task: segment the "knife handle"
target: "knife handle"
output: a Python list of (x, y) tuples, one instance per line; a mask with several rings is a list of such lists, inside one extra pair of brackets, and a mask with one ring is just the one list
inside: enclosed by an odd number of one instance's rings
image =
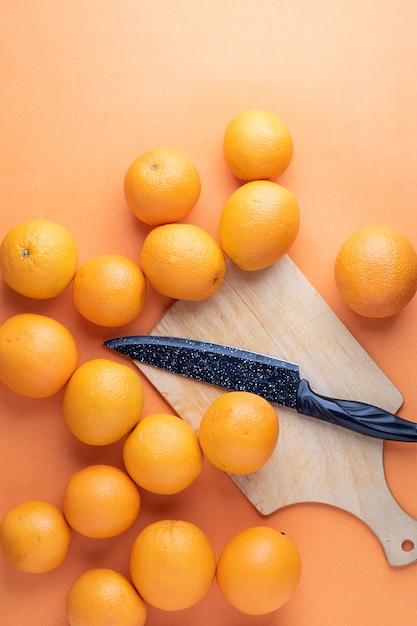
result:
[(411, 442), (417, 442), (417, 424), (403, 419), (380, 408), (367, 404), (355, 401), (336, 399), (320, 395), (312, 391), (307, 380), (302, 379), (297, 390), (297, 411), (302, 414), (317, 418), (346, 428), (362, 434), (381, 439)]

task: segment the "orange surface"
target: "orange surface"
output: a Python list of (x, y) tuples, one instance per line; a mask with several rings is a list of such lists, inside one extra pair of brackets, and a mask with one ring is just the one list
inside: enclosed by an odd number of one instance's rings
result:
[[(142, 226), (126, 208), (122, 182), (129, 164), (144, 151), (161, 145), (184, 152), (197, 165), (202, 181), (201, 199), (186, 221), (205, 227), (216, 237), (219, 214), (228, 196), (238, 184), (226, 168), (222, 156), (222, 137), (229, 120), (242, 109), (259, 108), (271, 109), (288, 124), (294, 143), (294, 160), (279, 181), (296, 195), (301, 210), (301, 228), (290, 256), (406, 397), (400, 415), (417, 422), (417, 324), (417, 298), (395, 319), (363, 320), (348, 310), (337, 295), (332, 268), (339, 247), (349, 234), (363, 225), (382, 223), (401, 230), (416, 245), (417, 157), (417, 5), (410, 0), (394, 3), (297, 0), (228, 2), (216, 0), (70, 2), (18, 0), (1, 6), (0, 185), (1, 237), (17, 222), (35, 217), (57, 220), (71, 231), (79, 247), (80, 263), (97, 254), (123, 254), (137, 261), (141, 243), (150, 228)], [(263, 519), (230, 480), (206, 463), (199, 479), (181, 495), (164, 497), (143, 493), (142, 510), (134, 527), (117, 539), (92, 540), (75, 535), (68, 560), (55, 571), (37, 576), (22, 573), (0, 557), (1, 625), (65, 626), (64, 597), (75, 577), (89, 567), (112, 567), (127, 574), (129, 549), (139, 529), (159, 517), (183, 517), (202, 526), (218, 553), (235, 532), (261, 522), (285, 531), (299, 548), (304, 566), (295, 597), (277, 613), (258, 618), (241, 615), (224, 601), (214, 585), (205, 599), (190, 610), (169, 614), (149, 608), (148, 624), (155, 626), (263, 626), (350, 626), (354, 624), (409, 626), (417, 616), (416, 563), (400, 569), (389, 567), (378, 540), (364, 524), (341, 510), (313, 504), (292, 506)], [(101, 449), (86, 446), (70, 435), (62, 417), (62, 396), (36, 401), (18, 396), (0, 387), (0, 505), (1, 513), (24, 499), (46, 499), (60, 504), (64, 485), (73, 472), (89, 463), (120, 463), (120, 444)], [(104, 355), (101, 342), (119, 333), (92, 325), (75, 313), (69, 290), (51, 302), (34, 302), (17, 295), (0, 282), (1, 321), (22, 310), (49, 314), (68, 325), (79, 345), (81, 362)], [(387, 442), (385, 452), (386, 477), (397, 501), (417, 518), (417, 446)], [(141, 317), (123, 329), (123, 334), (148, 332), (171, 302), (151, 290)], [(169, 410), (157, 393), (145, 382), (145, 412)]]

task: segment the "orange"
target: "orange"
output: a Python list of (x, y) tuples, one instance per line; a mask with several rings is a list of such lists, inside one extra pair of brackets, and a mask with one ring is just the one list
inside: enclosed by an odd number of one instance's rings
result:
[(227, 544), (220, 555), (217, 566), (217, 584), (222, 594), (232, 605), (243, 613), (251, 615), (262, 615), (277, 610), (290, 600), (298, 584), (301, 572), (301, 561), (299, 553), (294, 543), (283, 534), (270, 527), (258, 526), (245, 529), (233, 537)]
[(143, 407), (144, 399), (143, 387), (139, 376), (128, 366), (103, 358), (97, 358), (86, 362), (79, 367), (70, 378), (65, 390), (63, 400), (63, 411), (66, 424), (74, 435), (81, 441), (90, 445), (103, 446), (116, 442), (126, 435), (139, 421)]
[(279, 423), (277, 414), (272, 405), (263, 398), (253, 393), (241, 391), (233, 391), (222, 394), (208, 407), (201, 420), (198, 434), (201, 447), (205, 455), (211, 463), (221, 470), (235, 474), (245, 474), (256, 471), (266, 463), (274, 451), (277, 444), (279, 433)]
[(124, 471), (116, 467), (105, 465), (91, 465), (83, 468), (71, 476), (65, 487), (63, 508), (66, 519), (72, 528), (81, 534), (93, 538), (104, 538), (117, 536), (126, 531), (135, 521), (139, 513), (141, 500), (137, 487)]
[(79, 267), (74, 277), (72, 294), (75, 308), (84, 318), (97, 325), (109, 327), (121, 326), (129, 323), (135, 319), (143, 309), (146, 297), (146, 280), (140, 268), (131, 260), (120, 255), (107, 254), (89, 259)]
[(147, 614), (146, 606), (144, 602), (128, 579), (119, 572), (106, 568), (93, 568), (80, 575), (71, 586), (66, 598), (66, 614), (70, 626), (144, 626)]
[(56, 568), (65, 560), (71, 543), (72, 533), (61, 511), (51, 503), (40, 501), (28, 501), (20, 504), (7, 512), (2, 519), (0, 526), (0, 546), (4, 554), (17, 568), (30, 573), (43, 573)]
[(342, 298), (351, 309), (360, 315), (371, 318), (383, 318), (398, 314), (411, 300), (417, 291), (417, 254), (409, 240), (395, 229), (383, 226), (369, 226), (356, 231), (343, 243), (337, 255), (334, 268), (336, 284)]
[(235, 176), (244, 181), (249, 181), (263, 179), (270, 179), (278, 177), (288, 168), (293, 156), (293, 145), (291, 136), (284, 122), (273, 113), (269, 111), (252, 109), (242, 112), (234, 117), (227, 127), (224, 135), (223, 150), (226, 163)]
[(145, 416), (128, 436), (123, 446), (123, 458), (126, 470), (133, 480), (141, 487), (151, 492), (165, 495), (178, 493), (190, 485), (200, 474), (203, 462), (203, 455), (196, 435), (191, 426), (177, 416), (163, 413), (158, 413)]
[(299, 207), (296, 198), (288, 189), (271, 181), (253, 181), (243, 185), (234, 191), (228, 199), (221, 214), (219, 227), (220, 243), (223, 250), (240, 269), (251, 271), (263, 269), (272, 265), (288, 252), (297, 237), (300, 221)]
[(59, 322), (47, 316), (29, 313), (21, 313), (7, 319), (0, 327), (0, 380), (12, 390), (22, 395), (35, 398), (42, 398), (52, 396), (61, 390), (76, 368), (78, 360), (78, 350), (74, 339), (68, 329)]
[(127, 204), (134, 215), (143, 222), (152, 226), (180, 221), (188, 215), (197, 203), (201, 190), (201, 183), (198, 171), (188, 157), (174, 150), (160, 148), (151, 150), (143, 154), (132, 163), (125, 176), (124, 183), (124, 191)]
[(215, 576), (216, 562), (214, 550), (206, 534), (197, 526), (191, 522), (179, 520), (160, 520), (147, 525), (137, 537), (133, 545), (130, 557), (130, 571), (133, 583), (144, 600), (153, 606), (164, 611), (174, 611), (186, 609), (194, 605), (204, 597), (211, 586)]
[(147, 236), (143, 244), (140, 259), (143, 271), (151, 284), (158, 292), (170, 298), (196, 301), (208, 298), (217, 292), (225, 278), (226, 266), (224, 256), (217, 242), (204, 230), (196, 225), (188, 224), (167, 224), (153, 229)]
[(20, 294), (34, 299), (46, 299), (55, 297), (64, 291), (68, 286), (73, 278), (77, 267), (78, 259), (77, 247), (72, 236), (66, 228), (50, 220), (34, 219), (19, 224), (10, 230), (3, 239), (0, 248), (0, 270), (6, 283), (14, 290)]

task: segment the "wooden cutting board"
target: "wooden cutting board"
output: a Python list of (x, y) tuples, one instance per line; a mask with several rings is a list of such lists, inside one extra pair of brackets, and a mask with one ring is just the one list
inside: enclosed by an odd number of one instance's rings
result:
[[(308, 379), (314, 391), (333, 397), (364, 401), (395, 413), (404, 401), (401, 394), (354, 338), (290, 259), (287, 255), (269, 269), (246, 274), (229, 262), (225, 281), (217, 294), (209, 300), (198, 302), (176, 301), (151, 332), (157, 335), (182, 336), (232, 345), (282, 358), (299, 364), (301, 377)], [(282, 507), (301, 502), (314, 502), (332, 505), (354, 514), (370, 527), (379, 539), (390, 565), (401, 566), (417, 560), (417, 521), (406, 513), (394, 499), (386, 483), (383, 462), (383, 442), (300, 414), (295, 411), (276, 406), (280, 422), (280, 436), (274, 455), (263, 468), (249, 475), (230, 477), (262, 514), (267, 515)], [(197, 430), (202, 415), (210, 403), (224, 391), (217, 388), (134, 362), (178, 414)], [(405, 540), (412, 543), (412, 550), (405, 549)]]

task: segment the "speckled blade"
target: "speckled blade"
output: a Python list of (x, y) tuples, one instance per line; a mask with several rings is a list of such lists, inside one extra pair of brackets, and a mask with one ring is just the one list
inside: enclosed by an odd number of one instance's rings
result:
[(271, 402), (295, 409), (297, 402), (297, 391), (300, 381), (298, 365), (271, 357), (233, 347), (191, 339), (144, 335), (118, 338), (104, 342), (105, 346), (133, 359), (167, 371), (230, 390), (248, 391), (259, 395)]

